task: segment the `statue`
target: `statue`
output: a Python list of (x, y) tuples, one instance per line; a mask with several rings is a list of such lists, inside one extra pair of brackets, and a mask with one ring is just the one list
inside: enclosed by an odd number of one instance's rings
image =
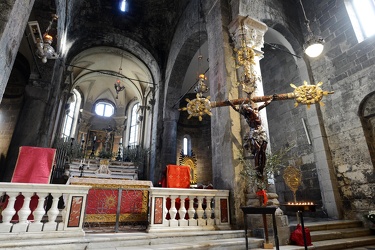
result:
[(253, 103), (249, 104), (245, 103), (240, 104), (239, 107), (235, 106), (230, 100), (225, 101), (236, 111), (242, 115), (245, 119), (250, 128), (250, 132), (244, 137), (245, 142), (243, 146), (248, 150), (250, 149), (255, 161), (255, 169), (259, 177), (263, 178), (263, 171), (265, 167), (266, 161), (266, 151), (268, 142), (267, 141), (267, 135), (265, 130), (262, 125), (261, 117), (258, 112), (267, 106), (273, 101), (273, 97), (268, 100), (258, 107)]

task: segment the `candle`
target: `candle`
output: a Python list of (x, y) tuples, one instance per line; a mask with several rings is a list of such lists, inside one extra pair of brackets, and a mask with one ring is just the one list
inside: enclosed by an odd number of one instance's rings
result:
[(120, 145), (122, 142), (123, 138), (121, 136), (120, 141)]
[(96, 141), (96, 136), (94, 136), (94, 141)]
[(81, 141), (84, 141), (84, 133), (82, 133)]

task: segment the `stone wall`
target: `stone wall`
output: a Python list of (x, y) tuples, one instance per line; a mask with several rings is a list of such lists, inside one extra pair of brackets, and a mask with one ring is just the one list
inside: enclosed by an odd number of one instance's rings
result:
[(313, 1), (307, 7), (311, 9), (316, 9), (316, 16), (320, 31), (326, 41), (326, 48), (323, 56), (311, 61), (311, 65), (314, 77), (318, 81), (323, 81), (329, 89), (335, 91), (334, 95), (325, 101), (326, 107), (321, 107), (328, 141), (332, 156), (332, 162), (336, 170), (336, 174), (346, 217), (350, 218), (361, 217), (360, 213), (373, 209), (375, 205), (372, 197), (375, 192), (374, 167), (371, 161), (368, 147), (362, 125), (358, 116), (360, 104), (366, 96), (375, 91), (375, 71), (374, 67), (375, 59), (375, 37), (369, 38), (362, 42), (358, 43), (343, 1), (332, 1), (325, 3), (318, 1)]
[[(344, 218), (361, 218), (361, 214), (374, 208), (372, 195), (375, 191), (374, 176), (374, 169), (369, 152), (369, 144), (360, 117), (360, 104), (371, 94), (375, 91), (375, 70), (373, 66), (375, 59), (375, 37), (370, 38), (358, 44), (343, 1), (304, 1), (305, 8), (308, 18), (313, 21), (311, 27), (314, 33), (323, 36), (326, 42), (323, 55), (315, 59), (306, 58), (307, 68), (311, 67), (310, 79), (312, 83), (323, 82), (323, 89), (336, 92), (322, 100), (325, 105), (315, 109), (323, 122), (319, 129), (313, 125), (310, 115), (312, 111), (302, 107), (293, 108), (293, 102), (274, 103), (267, 107), (271, 141), (273, 150), (293, 142), (298, 147), (292, 151), (294, 160), (290, 163), (301, 166), (303, 173), (303, 183), (297, 197), (305, 200), (306, 194), (316, 202), (323, 205), (321, 212), (325, 210), (324, 204), (320, 202), (320, 193), (323, 198), (329, 188), (319, 175), (319, 162), (320, 150), (324, 148), (323, 144), (319, 145), (316, 141), (312, 140), (312, 147), (306, 142), (306, 136), (301, 123), (301, 119), (306, 119), (308, 133), (311, 136), (318, 132), (328, 145), (327, 162), (333, 169), (332, 188), (338, 188), (340, 195), (338, 202), (343, 204)], [(293, 63), (293, 57), (286, 55), (282, 56), (280, 52), (265, 50), (265, 57), (261, 62), (265, 92), (290, 90), (288, 85), (292, 82), (298, 86), (305, 80), (300, 74), (297, 65)], [(277, 190), (281, 201), (290, 199), (290, 195), (280, 181), (281, 177), (276, 175), (277, 183)], [(290, 22), (292, 31), (298, 29)]]
[[(286, 185), (283, 178), (284, 168), (289, 165), (298, 167), (302, 172), (303, 181), (297, 193), (297, 201), (312, 201), (318, 205), (318, 211), (321, 211), (322, 203), (321, 192), (314, 157), (313, 147), (309, 143), (309, 139), (306, 134), (302, 120), (307, 121), (306, 106), (302, 106), (294, 107), (294, 100), (286, 100), (282, 101), (275, 101), (267, 107), (267, 114), (270, 139), (270, 154), (276, 154), (283, 149), (292, 148), (284, 159), (284, 167), (279, 168), (275, 173), (276, 185), (276, 189), (281, 203), (294, 201), (293, 193)], [(265, 49), (264, 57), (261, 61), (262, 74), (265, 93), (267, 95), (292, 92), (294, 90), (290, 85), (291, 82), (298, 86), (302, 85), (305, 79), (301, 80), (294, 57), (279, 50)]]

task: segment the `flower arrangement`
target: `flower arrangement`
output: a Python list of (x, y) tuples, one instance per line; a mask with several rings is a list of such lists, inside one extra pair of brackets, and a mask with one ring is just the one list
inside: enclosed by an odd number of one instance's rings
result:
[(245, 158), (243, 155), (244, 152), (242, 150), (239, 159), (242, 164), (243, 164), (244, 168), (241, 172), (242, 177), (246, 180), (248, 185), (255, 184), (258, 190), (266, 190), (268, 187), (268, 180), (273, 177), (274, 172), (280, 169), (285, 166), (285, 164), (289, 151), (295, 146), (293, 145), (288, 147), (284, 147), (280, 149), (276, 152), (274, 154), (266, 153), (266, 158), (267, 160), (265, 166), (264, 172), (264, 176), (260, 176), (255, 169), (253, 159)]
[(375, 210), (372, 210), (367, 213), (369, 214), (364, 215), (364, 218), (373, 223), (375, 223)]
[(111, 159), (114, 155), (114, 153), (113, 152), (107, 151), (103, 149), (103, 150), (98, 153), (98, 157), (102, 159)]

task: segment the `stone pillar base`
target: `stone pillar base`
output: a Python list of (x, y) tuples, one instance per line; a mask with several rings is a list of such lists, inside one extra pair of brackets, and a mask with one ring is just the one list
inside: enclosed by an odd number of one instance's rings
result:
[[(288, 245), (289, 243), (290, 233), (288, 217), (284, 215), (282, 210), (279, 207), (276, 211), (276, 222), (278, 234), (279, 241), (279, 245)], [(251, 233), (253, 237), (260, 238), (264, 238), (264, 227), (263, 222), (262, 215), (251, 214), (247, 218), (248, 228)], [(272, 220), (272, 215), (266, 215), (267, 220), (267, 224), (269, 239), (269, 243), (275, 244), (274, 239), (273, 227)], [(261, 206), (257, 194), (246, 194), (247, 201), (246, 206)], [(278, 195), (275, 193), (267, 193), (268, 201), (266, 206), (279, 206)]]

